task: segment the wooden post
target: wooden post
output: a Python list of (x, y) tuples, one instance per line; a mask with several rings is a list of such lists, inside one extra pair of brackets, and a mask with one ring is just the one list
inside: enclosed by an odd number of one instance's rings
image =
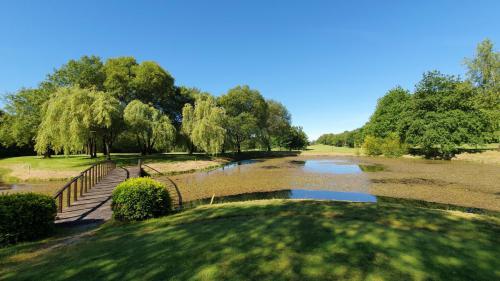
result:
[(87, 179), (88, 179), (87, 175), (87, 171), (86, 171), (82, 174), (85, 176), (83, 176), (85, 193), (87, 192)]
[(80, 197), (84, 196), (83, 195), (84, 190), (83, 183), (83, 174), (81, 174), (77, 180), (77, 183), (79, 179), (80, 181)]
[(59, 201), (59, 205), (58, 207), (59, 213), (62, 213), (63, 207), (63, 194), (61, 194), (63, 193), (59, 194), (58, 201)]
[(78, 195), (78, 180), (77, 178), (74, 182), (74, 201), (77, 201)]
[(67, 207), (70, 207), (71, 193), (71, 184), (68, 185), (67, 194)]

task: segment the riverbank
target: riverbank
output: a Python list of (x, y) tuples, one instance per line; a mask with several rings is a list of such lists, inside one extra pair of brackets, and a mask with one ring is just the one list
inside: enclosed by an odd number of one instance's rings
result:
[(497, 257), (500, 247), (497, 240), (500, 229), (500, 220), (495, 217), (451, 211), (434, 210), (386, 203), (377, 204), (309, 201), (266, 200), (260, 201), (203, 206), (174, 215), (142, 222), (124, 224), (112, 222), (74, 239), (56, 239), (22, 244), (0, 249), (0, 274), (4, 280), (121, 280), (125, 279), (158, 280), (373, 280), (495, 280), (500, 278), (500, 262)]

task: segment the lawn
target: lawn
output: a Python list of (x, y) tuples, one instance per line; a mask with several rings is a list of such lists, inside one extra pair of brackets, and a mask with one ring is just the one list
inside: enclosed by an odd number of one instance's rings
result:
[(319, 153), (324, 154), (332, 154), (351, 155), (356, 155), (361, 153), (361, 148), (339, 147), (321, 144), (315, 144), (307, 147), (307, 148), (303, 153), (307, 155), (308, 154), (315, 154)]
[(170, 216), (136, 223), (124, 224), (109, 222), (93, 233), (78, 239), (70, 239), (63, 243), (58, 239), (22, 244), (0, 249), (0, 276), (7, 280), (500, 280), (500, 274), (500, 221), (498, 217), (420, 208), (389, 203), (376, 204), (309, 201), (266, 200), (199, 207)]
[[(87, 155), (57, 155), (50, 158), (44, 158), (36, 156), (31, 156), (13, 157), (0, 159), (0, 181), (8, 182), (29, 181), (67, 179), (77, 175), (80, 171), (84, 170), (91, 165), (99, 161), (104, 161), (105, 157), (101, 154), (96, 158), (91, 158)], [(134, 153), (118, 153), (112, 155), (112, 159), (120, 166), (136, 165), (140, 157), (147, 163), (166, 163), (193, 160), (210, 160), (211, 158), (203, 154), (190, 154), (181, 153), (157, 154), (144, 156)]]

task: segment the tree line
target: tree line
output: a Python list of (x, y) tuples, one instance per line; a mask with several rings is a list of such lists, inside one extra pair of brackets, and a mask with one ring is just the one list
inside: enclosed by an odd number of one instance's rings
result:
[[(434, 157), (448, 159), (454, 156), (462, 145), (480, 145), (500, 142), (500, 53), (494, 50), (493, 43), (487, 39), (477, 45), (476, 55), (472, 58), (464, 60), (467, 70), (466, 79), (452, 75), (445, 75), (438, 71), (431, 71), (424, 73), (422, 78), (417, 84), (413, 93), (399, 86), (390, 90), (378, 100), (375, 111), (365, 125), (358, 129), (337, 134), (323, 134), (316, 142), (330, 145), (356, 147), (362, 146), (369, 147), (369, 154), (382, 154), (382, 146), (389, 143), (397, 149), (408, 148), (414, 152), (430, 158)], [(400, 144), (393, 144), (396, 140)]]
[(271, 99), (265, 99), (259, 91), (248, 86), (236, 86), (223, 95), (216, 97), (199, 89), (176, 85), (173, 76), (154, 61), (137, 62), (133, 57), (110, 58), (103, 62), (98, 56), (84, 56), (76, 60), (71, 60), (54, 71), (36, 88), (24, 88), (7, 96), (5, 109), (0, 111), (0, 143), (5, 151), (31, 151), (48, 157), (52, 154), (88, 153), (93, 158), (101, 151), (109, 157), (112, 151), (151, 153), (174, 150), (215, 154), (228, 151), (240, 152), (245, 149), (260, 149), (271, 150), (274, 146), (290, 150), (303, 148), (308, 144), (307, 137), (301, 127), (292, 126), (290, 113), (284, 105)]

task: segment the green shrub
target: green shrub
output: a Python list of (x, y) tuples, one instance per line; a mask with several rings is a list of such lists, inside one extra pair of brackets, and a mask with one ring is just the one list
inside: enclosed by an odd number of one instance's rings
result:
[(114, 218), (124, 221), (137, 221), (160, 216), (168, 213), (171, 209), (171, 200), (169, 194), (164, 185), (150, 178), (135, 178), (129, 179), (119, 184), (112, 193), (112, 208)]
[(382, 152), (384, 156), (389, 157), (400, 157), (406, 153), (406, 148), (404, 144), (401, 144), (399, 136), (395, 133), (390, 133), (387, 137), (382, 140), (381, 149)]
[(49, 234), (53, 229), (57, 210), (55, 200), (51, 197), (46, 195), (31, 193), (18, 193), (14, 194), (0, 195), (0, 245), (2, 245), (41, 238)]
[(367, 155), (374, 156), (381, 155), (382, 153), (382, 139), (372, 136), (366, 136), (363, 144), (362, 147)]

